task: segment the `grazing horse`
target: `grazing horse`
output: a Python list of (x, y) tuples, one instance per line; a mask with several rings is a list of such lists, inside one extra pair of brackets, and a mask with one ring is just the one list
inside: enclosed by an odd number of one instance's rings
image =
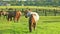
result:
[(31, 10), (26, 10), (24, 13), (26, 18), (29, 17), (29, 31), (32, 32), (32, 27), (35, 31), (36, 23), (39, 19), (39, 15), (35, 12), (29, 11)]

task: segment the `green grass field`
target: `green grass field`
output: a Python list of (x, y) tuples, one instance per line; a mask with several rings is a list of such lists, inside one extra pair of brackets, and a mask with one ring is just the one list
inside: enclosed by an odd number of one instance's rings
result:
[(34, 30), (30, 33), (28, 27), (28, 18), (26, 18), (23, 16), (22, 15), (18, 23), (14, 23), (13, 21), (9, 22), (6, 20), (6, 18), (1, 17), (0, 20), (0, 34), (56, 34), (60, 34), (60, 16), (40, 16), (40, 20), (37, 22), (37, 26), (35, 32)]

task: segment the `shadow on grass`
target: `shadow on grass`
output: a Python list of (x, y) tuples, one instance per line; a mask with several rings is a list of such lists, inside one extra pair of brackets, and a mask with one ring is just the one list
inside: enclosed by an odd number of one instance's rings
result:
[(0, 30), (0, 34), (6, 34), (4, 33), (9, 34), (20, 34), (20, 32), (10, 29), (5, 29), (7, 30)]

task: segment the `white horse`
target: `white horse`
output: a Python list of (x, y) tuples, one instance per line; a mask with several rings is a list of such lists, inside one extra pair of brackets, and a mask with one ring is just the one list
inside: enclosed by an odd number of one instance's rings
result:
[(39, 19), (39, 17), (38, 13), (29, 11), (25, 11), (25, 16), (26, 18), (29, 17), (29, 31), (32, 32), (32, 26), (34, 29), (35, 31), (36, 23)]

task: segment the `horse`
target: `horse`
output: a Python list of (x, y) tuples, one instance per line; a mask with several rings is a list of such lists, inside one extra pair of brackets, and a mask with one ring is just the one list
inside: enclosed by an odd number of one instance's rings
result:
[(0, 11), (0, 18), (2, 14), (2, 11)]
[(14, 18), (16, 13), (15, 11), (8, 11), (7, 19), (8, 21), (12, 21), (12, 18)]
[(39, 20), (39, 16), (38, 13), (30, 11), (31, 10), (26, 10), (24, 13), (26, 18), (29, 17), (29, 31), (32, 32), (32, 27), (35, 31), (36, 26), (36, 22)]
[(19, 19), (22, 14), (21, 11), (16, 11), (16, 15), (15, 16), (14, 21), (17, 21), (17, 23)]
[(17, 20), (17, 23), (21, 15), (21, 12), (19, 11), (14, 11), (10, 10), (9, 12), (8, 10), (8, 15), (7, 19), (8, 21), (12, 21), (12, 17), (14, 21), (15, 23)]
[(4, 18), (6, 17), (7, 19), (8, 12), (6, 11), (2, 11), (2, 16), (3, 14)]

